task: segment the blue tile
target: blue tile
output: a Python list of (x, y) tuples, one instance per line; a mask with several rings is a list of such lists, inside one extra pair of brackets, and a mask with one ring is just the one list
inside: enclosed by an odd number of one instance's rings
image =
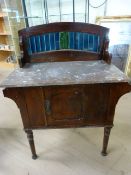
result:
[(59, 50), (60, 46), (59, 45), (59, 32), (56, 32), (55, 35), (55, 49), (58, 50)]
[(35, 53), (36, 51), (35, 38), (36, 37), (32, 36), (30, 38), (31, 47), (32, 53)]
[[(29, 44), (28, 50), (28, 54), (31, 55), (33, 53), (45, 51), (54, 50), (59, 50), (60, 48), (60, 33), (58, 32), (54, 32), (50, 33), (47, 33), (39, 36), (32, 36), (29, 38), (28, 39), (28, 46)], [(100, 47), (99, 38), (99, 37), (100, 36), (91, 34), (79, 32), (68, 32), (69, 39), (68, 42), (69, 49), (84, 50), (98, 52)]]
[(75, 41), (74, 45), (74, 49), (78, 50), (79, 42), (79, 37), (78, 32), (75, 32), (74, 35), (74, 41)]
[(98, 47), (97, 48), (97, 52), (101, 51), (100, 50), (100, 37), (98, 35), (97, 41)]
[(69, 49), (74, 49), (74, 32), (69, 32)]
[(94, 45), (93, 50), (94, 52), (98, 52), (99, 46), (99, 36), (98, 35), (94, 35)]
[(89, 35), (89, 39), (88, 42), (89, 44), (88, 49), (91, 51), (93, 51), (94, 45), (94, 41), (93, 37), (95, 37), (93, 35)]
[(46, 33), (45, 35), (45, 39), (46, 51), (49, 51), (50, 49), (50, 44), (49, 37), (49, 33)]
[(36, 51), (39, 52), (41, 52), (41, 45), (40, 40), (40, 36), (35, 36)]
[(84, 39), (83, 37), (84, 42), (84, 46), (83, 50), (88, 50), (89, 45), (88, 40), (89, 36), (88, 33), (83, 33), (83, 35)]
[(51, 33), (49, 34), (50, 38), (50, 50), (55, 50), (55, 34), (53, 33)]
[(83, 50), (84, 46), (83, 33), (79, 33), (79, 43), (78, 48), (79, 50)]
[(41, 51), (45, 51), (46, 50), (45, 47), (45, 37), (46, 36), (42, 35), (40, 37), (41, 49)]

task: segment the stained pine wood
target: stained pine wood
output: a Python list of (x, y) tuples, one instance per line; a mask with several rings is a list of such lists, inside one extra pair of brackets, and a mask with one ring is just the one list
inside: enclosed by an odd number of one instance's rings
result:
[[(10, 82), (7, 78), (1, 86), (6, 88), (3, 91), (5, 97), (7, 97), (15, 101), (20, 110), (24, 128), (28, 138), (31, 149), (33, 159), (37, 159), (37, 156), (34, 144), (32, 128), (33, 129), (68, 128), (84, 127), (89, 126), (104, 127), (104, 133), (102, 155), (107, 155), (107, 148), (110, 132), (113, 125), (116, 104), (121, 96), (131, 91), (131, 87), (128, 82), (128, 80), (123, 73), (113, 66), (108, 64), (110, 61), (110, 57), (108, 51), (108, 39), (104, 40), (103, 36), (108, 29), (98, 26), (80, 23), (56, 23), (54, 24), (49, 24), (30, 28), (22, 30), (19, 33), (21, 41), (20, 43), (22, 54), (21, 63), (22, 69), (20, 68), (10, 75)], [(69, 63), (67, 62), (64, 64), (56, 63), (35, 63), (37, 68), (44, 68), (42, 69), (36, 69), (27, 53), (26, 46), (27, 48), (26, 37), (44, 32), (55, 31), (62, 30), (67, 31), (87, 31), (93, 33), (99, 33), (102, 40), (101, 51), (97, 58), (96, 54), (87, 52), (83, 56), (83, 52), (79, 52), (79, 56), (76, 58), (82, 60), (80, 65), (76, 61), (74, 65), (76, 52), (68, 51), (69, 58), (66, 60), (73, 60)], [(46, 61), (65, 61), (66, 58), (60, 57), (61, 52), (52, 52), (49, 57), (46, 57)], [(83, 62), (94, 58), (95, 60), (92, 64), (97, 66), (94, 69), (91, 62)], [(40, 59), (45, 55), (39, 54), (41, 55), (37, 55), (39, 62), (44, 62)], [(107, 61), (107, 63), (98, 61), (98, 59)], [(33, 66), (33, 72), (29, 69)], [(20, 77), (16, 74), (19, 73)], [(65, 50), (63, 53), (67, 53)], [(12, 77), (18, 77), (16, 79)], [(100, 67), (104, 65), (105, 67)]]

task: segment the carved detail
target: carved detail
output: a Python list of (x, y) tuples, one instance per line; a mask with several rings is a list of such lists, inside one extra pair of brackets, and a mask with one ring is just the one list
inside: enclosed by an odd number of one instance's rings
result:
[(109, 40), (107, 36), (103, 44), (103, 50), (102, 48), (101, 58), (109, 64), (111, 63), (112, 56), (113, 55), (109, 54), (108, 50), (109, 44)]
[(22, 67), (23, 67), (24, 63), (24, 52), (23, 45), (22, 36), (19, 36), (19, 40), (20, 50), (20, 58), (18, 60), (19, 66)]

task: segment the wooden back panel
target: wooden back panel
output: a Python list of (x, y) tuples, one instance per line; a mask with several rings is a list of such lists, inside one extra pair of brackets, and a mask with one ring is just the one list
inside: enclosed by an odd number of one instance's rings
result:
[(97, 60), (102, 59), (108, 61), (106, 62), (110, 62), (109, 57), (108, 50), (108, 35), (109, 29), (101, 26), (90, 24), (84, 23), (64, 22), (61, 22), (57, 23), (53, 23), (36, 26), (31, 27), (23, 29), (19, 31), (20, 44), (21, 54), (21, 66), (22, 66), (26, 63), (37, 62), (41, 62), (62, 61), (80, 61)]

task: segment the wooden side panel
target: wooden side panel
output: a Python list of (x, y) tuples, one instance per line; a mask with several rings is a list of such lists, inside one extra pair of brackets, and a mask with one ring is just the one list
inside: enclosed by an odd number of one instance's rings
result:
[(28, 128), (30, 128), (31, 127), (30, 122), (28, 115), (27, 107), (26, 105), (25, 98), (23, 94), (23, 90), (22, 89), (24, 88), (7, 88), (3, 90), (4, 96), (9, 98), (13, 100), (14, 100), (18, 107), (19, 107), (23, 123), (25, 129)]
[(107, 116), (107, 111), (108, 107), (109, 95), (110, 85), (104, 84), (90, 84), (92, 85), (87, 85), (85, 86), (84, 97), (84, 116), (87, 117), (88, 121), (88, 123), (95, 125), (102, 125), (106, 123), (106, 121), (108, 125)]
[(44, 101), (42, 88), (38, 87), (28, 87), (30, 88), (25, 88), (23, 89), (26, 103), (27, 105), (28, 113), (31, 125), (34, 129), (35, 126), (36, 128), (41, 126), (45, 126), (46, 125), (46, 121), (44, 107)]
[(110, 87), (110, 93), (109, 91), (110, 95), (108, 107), (108, 111), (106, 112), (108, 112), (108, 116), (107, 120), (108, 122), (113, 124), (114, 117), (116, 105), (121, 96), (125, 95), (127, 93), (131, 92), (131, 85), (126, 82), (125, 83), (121, 83), (111, 84)]

